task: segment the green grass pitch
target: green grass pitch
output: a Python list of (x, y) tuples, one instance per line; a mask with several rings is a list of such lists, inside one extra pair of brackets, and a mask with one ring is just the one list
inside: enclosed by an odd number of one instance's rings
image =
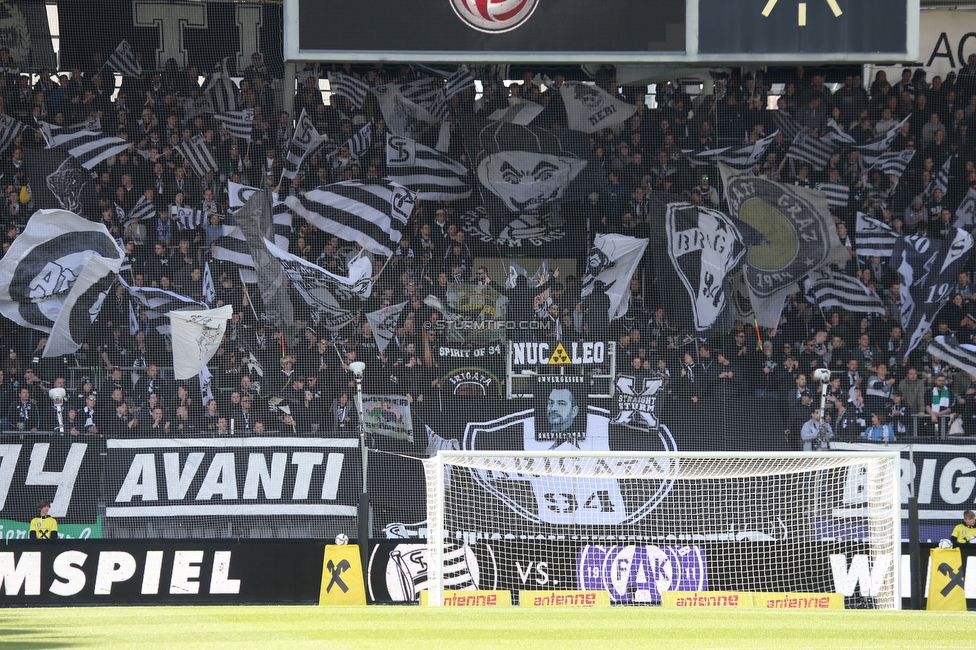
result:
[(950, 648), (970, 645), (976, 619), (969, 613), (840, 611), (834, 612), (679, 611), (640, 607), (587, 610), (473, 609), (434, 609), (411, 607), (187, 607), (8, 608), (0, 611), (0, 648), (90, 648), (121, 647), (213, 648), (389, 648), (504, 647), (542, 649), (596, 648), (726, 648), (794, 650), (801, 648)]

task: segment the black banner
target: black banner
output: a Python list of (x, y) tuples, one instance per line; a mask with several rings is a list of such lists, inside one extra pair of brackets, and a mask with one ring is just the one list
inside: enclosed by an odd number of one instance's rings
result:
[(280, 4), (211, 2), (179, 2), (96, 0), (81, 2), (60, 0), (58, 4), (60, 32), (60, 68), (68, 70), (75, 68), (93, 73), (102, 65), (93, 61), (93, 53), (100, 53), (103, 60), (108, 58), (122, 40), (126, 40), (135, 52), (143, 53), (145, 70), (162, 70), (169, 59), (174, 58), (179, 68), (195, 65), (201, 74), (212, 72), (227, 56), (230, 69), (242, 75), (255, 51), (263, 54), (264, 62), (276, 77), (281, 75), (282, 8)]
[(318, 603), (325, 543), (304, 542), (250, 541), (242, 543), (232, 540), (210, 541), (92, 541), (85, 542), (16, 543), (0, 548), (0, 605), (73, 604), (223, 604), (228, 603), (311, 604)]
[(309, 438), (251, 437), (244, 438), (157, 439), (108, 440), (106, 518), (204, 517), (210, 520), (243, 516), (330, 517), (355, 517), (361, 486), (361, 458), (358, 438)]
[(0, 47), (6, 47), (10, 54), (10, 62), (3, 64), (4, 72), (11, 73), (37, 72), (45, 68), (53, 72), (57, 67), (57, 57), (54, 52), (45, 3), (8, 0), (0, 3)]
[(27, 524), (38, 515), (37, 502), (43, 499), (51, 502), (50, 516), (54, 516), (62, 528), (66, 525), (78, 534), (73, 525), (93, 527), (98, 520), (97, 509), (100, 469), (99, 453), (104, 450), (104, 441), (96, 436), (85, 436), (78, 442), (63, 436), (46, 434), (0, 435), (0, 519), (3, 525), (2, 535), (8, 539), (26, 537)]

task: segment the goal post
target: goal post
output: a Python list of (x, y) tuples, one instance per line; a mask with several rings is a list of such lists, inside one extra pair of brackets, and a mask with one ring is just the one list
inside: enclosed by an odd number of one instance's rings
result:
[[(673, 592), (730, 592), (750, 594), (743, 602), (789, 602), (782, 594), (831, 596), (830, 602), (852, 608), (900, 609), (901, 519), (898, 452), (585, 452), (465, 451), (445, 450), (425, 461), (428, 535), (428, 604), (442, 605), (445, 590), (477, 589), (538, 590), (607, 590), (615, 604), (660, 604), (674, 601)], [(492, 568), (467, 566), (478, 556)]]

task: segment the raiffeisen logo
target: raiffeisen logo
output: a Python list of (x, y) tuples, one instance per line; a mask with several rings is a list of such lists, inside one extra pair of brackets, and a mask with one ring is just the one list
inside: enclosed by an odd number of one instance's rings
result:
[(537, 7), (539, 0), (451, 0), (451, 5), (458, 17), (474, 29), (487, 33), (501, 33), (513, 30), (525, 23), (531, 16)]

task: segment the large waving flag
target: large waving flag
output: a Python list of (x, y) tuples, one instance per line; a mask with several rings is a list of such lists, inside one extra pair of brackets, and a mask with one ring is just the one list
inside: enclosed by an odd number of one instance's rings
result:
[(309, 151), (317, 144), (328, 140), (327, 136), (319, 134), (304, 108), (297, 122), (291, 139), (288, 144), (284, 160), (282, 164), (282, 176), (286, 178), (294, 178), (299, 172), (301, 165)]
[(221, 344), (228, 320), (233, 316), (233, 307), (229, 305), (216, 309), (189, 311), (173, 311), (169, 313), (171, 328), (174, 368), (174, 375), (177, 380), (189, 379), (203, 371)]
[(901, 314), (903, 331), (909, 340), (905, 350), (906, 357), (919, 343), (932, 326), (938, 313), (951, 296), (951, 289), (968, 261), (974, 242), (972, 235), (963, 230), (952, 227), (955, 232), (943, 239), (920, 234), (905, 236), (898, 239), (890, 261), (890, 268), (899, 274), (901, 282), (900, 295), (902, 299)]
[(758, 323), (761, 327), (778, 327), (786, 297), (798, 290), (798, 281), (808, 274), (830, 263), (844, 263), (851, 256), (840, 243), (824, 193), (749, 175), (737, 175), (728, 166), (720, 165), (731, 216), (744, 222), (760, 233), (765, 240), (748, 248), (744, 265), (745, 279)]
[(606, 285), (606, 292), (610, 300), (609, 319), (613, 320), (626, 314), (630, 296), (630, 281), (639, 264), (649, 240), (615, 234), (597, 234), (588, 257), (588, 262), (581, 291), (581, 297), (585, 297), (591, 293), (597, 279)]
[(443, 154), (411, 139), (388, 134), (386, 143), (387, 177), (392, 181), (417, 193), (417, 198), (422, 200), (447, 201), (459, 200), (470, 196), (472, 189), (467, 183), (468, 169), (462, 164), (449, 158)]
[(284, 202), (294, 213), (304, 218), (321, 230), (360, 244), (365, 249), (388, 257), (392, 255), (394, 246), (399, 242), (416, 200), (416, 193), (398, 184), (387, 182), (364, 184), (353, 181), (324, 185), (305, 193), (301, 197), (289, 196)]
[(86, 339), (89, 327), (98, 315), (101, 305), (121, 267), (125, 253), (102, 223), (94, 223), (65, 210), (41, 210), (32, 217), (24, 231), (11, 245), (9, 250), (0, 261), (0, 313), (21, 326), (50, 333), (44, 356), (58, 356), (76, 351)]
[(607, 127), (622, 123), (628, 119), (637, 111), (636, 107), (611, 95), (599, 87), (581, 82), (567, 82), (558, 87), (566, 109), (569, 128), (587, 133), (595, 133)]
[(135, 78), (139, 78), (143, 72), (142, 67), (135, 54), (128, 43), (123, 39), (106, 62), (106, 66), (115, 72), (127, 77)]

